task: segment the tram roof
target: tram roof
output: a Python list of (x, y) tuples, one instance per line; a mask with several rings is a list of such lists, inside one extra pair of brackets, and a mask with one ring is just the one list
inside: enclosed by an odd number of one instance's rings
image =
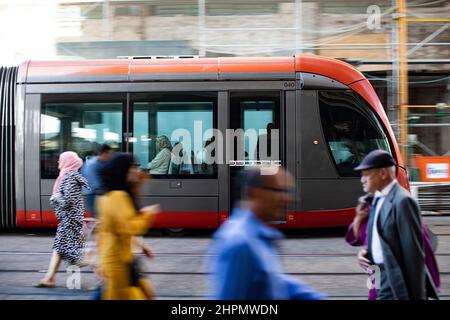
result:
[(174, 58), (154, 59), (156, 58), (90, 60), (28, 61), (21, 65), (18, 82), (24, 83), (97, 82), (119, 81), (170, 80), (271, 80), (277, 79), (290, 80), (295, 79), (296, 72), (302, 72), (316, 74), (328, 77), (347, 85), (366, 78), (351, 65), (336, 59), (306, 54), (300, 54), (292, 57), (236, 57), (202, 58)]

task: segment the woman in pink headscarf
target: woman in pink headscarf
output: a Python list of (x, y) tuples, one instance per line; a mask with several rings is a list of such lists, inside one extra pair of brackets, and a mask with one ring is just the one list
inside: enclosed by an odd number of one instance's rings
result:
[(53, 189), (53, 194), (50, 199), (50, 203), (54, 209), (58, 221), (58, 225), (53, 246), (53, 253), (47, 273), (43, 279), (36, 285), (39, 287), (55, 287), (54, 278), (60, 264), (61, 260), (65, 260), (71, 264), (79, 264), (82, 254), (85, 242), (84, 236), (82, 230), (85, 210), (82, 192), (82, 187), (88, 187), (87, 181), (78, 171), (83, 162), (75, 152), (67, 151), (60, 155), (58, 168), (60, 171), (59, 175), (55, 182)]

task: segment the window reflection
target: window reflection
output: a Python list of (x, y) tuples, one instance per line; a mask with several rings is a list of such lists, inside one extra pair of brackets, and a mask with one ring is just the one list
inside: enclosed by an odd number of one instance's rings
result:
[[(270, 158), (271, 146), (271, 140), (268, 134), (270, 130), (274, 128), (274, 114), (275, 102), (266, 102), (264, 105), (265, 108), (259, 108), (254, 110), (250, 109), (244, 110), (244, 130), (246, 131), (250, 129), (255, 131), (258, 135), (255, 145), (255, 141), (249, 141), (252, 139), (246, 139), (244, 148), (245, 150), (246, 160), (262, 160), (260, 154), (260, 144), (263, 140), (267, 144), (266, 151), (267, 149), (267, 154)], [(263, 104), (261, 101), (259, 104)]]
[(94, 154), (99, 145), (106, 143), (110, 145), (113, 149), (121, 150), (122, 144), (122, 103), (48, 103), (43, 106), (41, 117), (41, 137), (40, 141), (41, 155), (41, 174), (42, 178), (56, 178), (58, 174), (58, 166), (57, 161), (60, 153), (67, 151), (75, 151), (84, 159)]
[(360, 173), (353, 170), (371, 150), (382, 149), (390, 152), (389, 144), (379, 125), (377, 120), (373, 117), (371, 122), (360, 110), (362, 109), (369, 110), (367, 106), (359, 101), (353, 94), (346, 92), (319, 92), (320, 113), (323, 129), (328, 146), (337, 168), (341, 176), (358, 177)]
[[(280, 160), (279, 147), (279, 133), (272, 134), (274, 130), (279, 131), (279, 104), (277, 98), (265, 98), (262, 96), (259, 98), (246, 98), (237, 97), (232, 100), (232, 108), (236, 110), (232, 115), (231, 120), (235, 130), (241, 128), (245, 131), (245, 139), (241, 142), (235, 139), (234, 156), (235, 160)], [(276, 141), (275, 145), (272, 145), (272, 140)], [(235, 112), (239, 109), (239, 113)]]
[(133, 145), (133, 153), (138, 160), (142, 168), (154, 176), (174, 176), (181, 175), (185, 177), (194, 177), (198, 176), (213, 177), (216, 173), (216, 164), (208, 159), (215, 154), (215, 150), (208, 152), (204, 149), (214, 141), (212, 129), (214, 128), (214, 112), (215, 98), (197, 97), (193, 95), (186, 97), (175, 95), (159, 101), (133, 102), (134, 116), (134, 129), (133, 136), (136, 138)]

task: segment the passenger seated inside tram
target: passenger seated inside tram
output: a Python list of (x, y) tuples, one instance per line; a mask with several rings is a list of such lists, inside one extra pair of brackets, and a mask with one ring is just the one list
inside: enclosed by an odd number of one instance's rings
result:
[[(271, 147), (272, 137), (272, 130), (277, 129), (273, 123), (268, 123), (266, 129), (267, 133), (262, 135), (258, 135), (257, 145), (255, 149), (255, 154), (254, 156), (256, 160), (278, 160), (276, 159), (271, 159), (272, 145)], [(266, 148), (265, 152), (263, 152), (264, 148), (260, 148), (260, 143), (264, 143), (266, 144)]]
[(202, 153), (199, 151), (194, 152), (194, 150), (191, 150), (191, 162), (194, 174), (201, 174), (202, 172), (202, 167), (201, 169), (202, 161)]
[(149, 169), (149, 173), (153, 175), (162, 174), (167, 174), (169, 167), (171, 159), (171, 153), (172, 147), (170, 142), (167, 136), (163, 135), (156, 138), (156, 148), (157, 154), (151, 162), (147, 165), (147, 169)]
[(209, 148), (207, 147), (215, 142), (215, 136), (210, 137), (205, 143), (203, 154), (202, 171), (203, 174), (207, 174), (209, 175), (214, 174), (215, 170), (215, 146), (210, 146)]
[(348, 176), (356, 176), (357, 173), (353, 170), (358, 164), (360, 160), (357, 156), (357, 144), (356, 133), (351, 131), (351, 124), (347, 121), (336, 121), (331, 127), (331, 135), (329, 135), (332, 140), (328, 142), (331, 151), (337, 166), (341, 174)]
[[(187, 155), (187, 153), (184, 149), (184, 147), (181, 142), (176, 142), (173, 147), (172, 151), (172, 155), (177, 158), (172, 158), (172, 160), (169, 167), (169, 173), (175, 175), (180, 174), (184, 175), (189, 174), (194, 174), (193, 167), (190, 160)], [(178, 153), (178, 158), (177, 156)]]
[(178, 152), (178, 157), (172, 160), (170, 164), (169, 169), (170, 174), (178, 174), (180, 173), (183, 156), (184, 153), (182, 144), (180, 142), (176, 142), (173, 146), (172, 152), (175, 157), (177, 156), (177, 150)]

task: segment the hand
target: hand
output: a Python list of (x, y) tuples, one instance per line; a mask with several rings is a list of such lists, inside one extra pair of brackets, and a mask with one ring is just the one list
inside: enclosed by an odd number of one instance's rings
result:
[(150, 221), (152, 221), (154, 218), (156, 214), (160, 213), (160, 206), (158, 205), (150, 205), (152, 206), (147, 206), (143, 208), (140, 210), (145, 218)]
[(353, 233), (355, 237), (359, 237), (359, 230), (362, 223), (367, 217), (369, 214), (369, 210), (367, 210), (367, 206), (363, 203), (359, 203), (355, 209), (356, 213), (356, 214), (353, 221)]
[(156, 214), (161, 212), (161, 209), (159, 204), (154, 204), (156, 205), (152, 205), (146, 206), (140, 209), (140, 211), (145, 213)]
[(371, 264), (370, 260), (367, 259), (368, 253), (367, 249), (362, 249), (358, 252), (357, 259), (358, 257), (358, 262), (365, 272), (367, 272), (367, 270), (371, 265)]
[(368, 216), (370, 212), (368, 209), (367, 205), (363, 203), (359, 203), (356, 208), (356, 214), (355, 219), (357, 219), (361, 221), (368, 217)]
[(147, 256), (148, 258), (152, 258), (156, 255), (154, 253), (150, 248), (150, 247), (144, 244), (143, 246), (142, 244), (142, 251), (146, 257)]

